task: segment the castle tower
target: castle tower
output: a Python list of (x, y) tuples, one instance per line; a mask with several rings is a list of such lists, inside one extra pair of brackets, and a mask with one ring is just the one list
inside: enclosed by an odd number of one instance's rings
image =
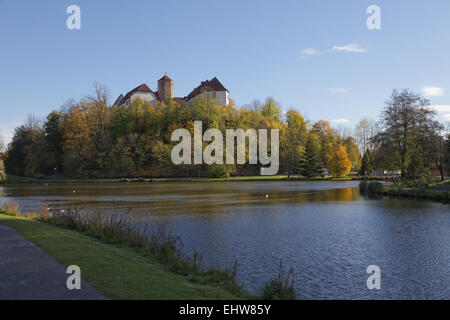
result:
[(171, 79), (166, 75), (159, 80), (158, 81), (158, 92), (159, 98), (162, 102), (169, 98), (173, 98), (174, 96), (174, 84), (172, 79)]

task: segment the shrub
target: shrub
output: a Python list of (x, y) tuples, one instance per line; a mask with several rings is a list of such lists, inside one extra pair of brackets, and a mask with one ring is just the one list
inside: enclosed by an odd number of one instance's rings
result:
[(368, 187), (369, 183), (366, 181), (361, 181), (359, 185), (360, 193), (365, 194), (369, 193), (368, 192)]
[(269, 283), (264, 286), (261, 298), (264, 300), (293, 300), (297, 299), (297, 297), (294, 286), (294, 272), (292, 268), (287, 272), (284, 270), (282, 262), (280, 262), (280, 266), (278, 274), (276, 278), (272, 279)]
[(383, 184), (379, 182), (370, 182), (368, 185), (368, 192), (371, 193), (378, 193), (378, 194), (383, 192)]
[(207, 172), (208, 178), (228, 178), (229, 176), (229, 172), (228, 168), (224, 165), (211, 165), (210, 167), (209, 165)]

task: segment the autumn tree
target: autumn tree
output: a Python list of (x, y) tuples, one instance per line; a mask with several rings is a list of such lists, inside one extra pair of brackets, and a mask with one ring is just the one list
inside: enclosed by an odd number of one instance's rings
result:
[(328, 160), (327, 167), (330, 173), (334, 176), (339, 177), (346, 176), (351, 171), (352, 165), (351, 161), (349, 159), (344, 147), (340, 143), (335, 150), (333, 150)]
[(317, 138), (319, 145), (321, 164), (323, 168), (326, 167), (329, 156), (336, 142), (334, 134), (329, 122), (321, 120), (314, 124), (311, 131)]
[(261, 108), (261, 112), (264, 117), (271, 118), (278, 120), (280, 119), (280, 108), (279, 108), (277, 103), (273, 98), (269, 97), (265, 100), (264, 104)]
[(344, 139), (342, 143), (347, 153), (348, 157), (352, 164), (352, 169), (354, 172), (358, 172), (360, 170), (361, 166), (361, 158), (358, 146), (354, 138), (349, 136), (345, 139)]
[(292, 172), (299, 164), (301, 160), (307, 135), (307, 130), (306, 123), (303, 117), (299, 113), (294, 110), (289, 110), (286, 114), (286, 125), (283, 129), (281, 137), (282, 141), (281, 142), (282, 148), (281, 152), (282, 158), (282, 162), (287, 168), (288, 179), (290, 177)]

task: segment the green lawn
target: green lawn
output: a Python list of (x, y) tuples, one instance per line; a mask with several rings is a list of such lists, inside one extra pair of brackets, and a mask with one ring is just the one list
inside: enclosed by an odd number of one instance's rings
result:
[(224, 290), (211, 286), (198, 284), (191, 282), (185, 277), (176, 275), (167, 270), (166, 267), (141, 254), (132, 248), (116, 245), (107, 244), (78, 232), (57, 227), (28, 218), (4, 215), (0, 214), (0, 223), (11, 227), (23, 235), (26, 239), (35, 243), (50, 254), (57, 260), (66, 266), (71, 265), (76, 265), (80, 266), (83, 278), (106, 296), (113, 299), (165, 299), (169, 300), (184, 299), (198, 300), (203, 299), (238, 299), (236, 297)]

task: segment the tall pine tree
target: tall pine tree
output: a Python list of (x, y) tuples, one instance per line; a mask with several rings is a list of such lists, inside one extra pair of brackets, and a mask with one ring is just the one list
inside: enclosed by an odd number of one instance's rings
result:
[(305, 146), (304, 156), (302, 160), (300, 170), (302, 175), (308, 178), (317, 176), (322, 175), (323, 171), (322, 161), (321, 160), (320, 149), (318, 143), (316, 139), (313, 135), (310, 135)]
[(361, 168), (359, 174), (363, 176), (368, 176), (372, 175), (373, 167), (373, 162), (372, 155), (369, 149), (364, 154), (362, 161)]

